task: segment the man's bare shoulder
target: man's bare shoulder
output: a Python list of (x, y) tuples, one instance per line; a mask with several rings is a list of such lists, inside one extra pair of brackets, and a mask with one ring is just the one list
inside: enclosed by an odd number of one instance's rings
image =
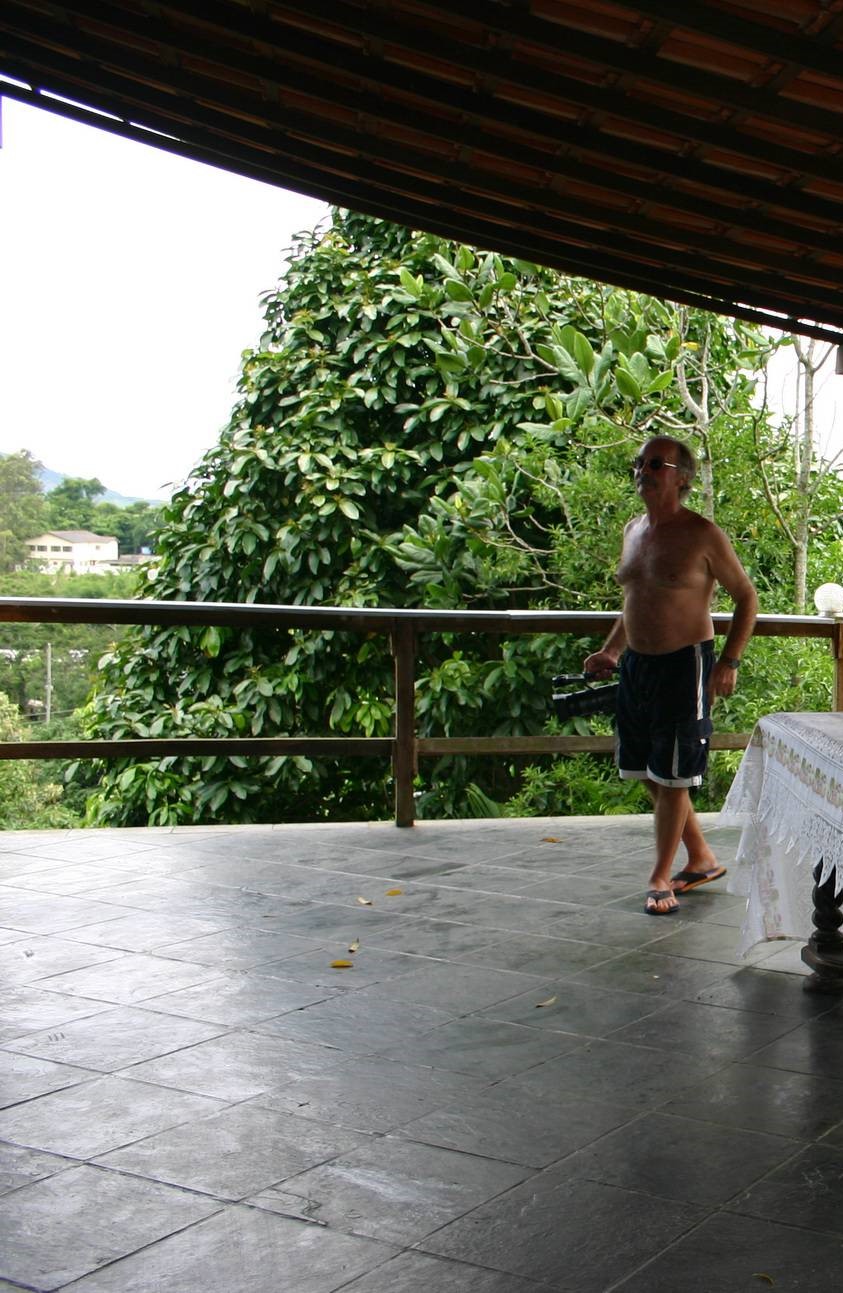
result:
[(699, 516), (699, 528), (697, 532), (700, 536), (702, 546), (714, 558), (738, 561), (731, 541), (724, 530), (714, 522), (702, 516)]
[(689, 508), (683, 508), (681, 513), (683, 524), (691, 532), (702, 541), (718, 546), (725, 542), (729, 543), (728, 537), (718, 525), (701, 514)]
[(684, 505), (680, 511), (680, 515), (683, 521), (690, 526), (696, 526), (702, 530), (708, 528), (717, 529), (718, 527), (701, 513)]

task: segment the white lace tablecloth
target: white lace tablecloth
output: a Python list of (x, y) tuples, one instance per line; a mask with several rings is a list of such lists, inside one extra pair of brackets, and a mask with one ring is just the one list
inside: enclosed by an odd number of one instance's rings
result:
[(747, 914), (742, 928), (739, 951), (743, 954), (759, 941), (788, 937), (808, 939), (812, 931), (812, 870), (821, 861), (823, 882), (834, 873), (836, 893), (843, 889), (843, 713), (780, 713), (762, 718), (757, 724), (720, 815), (720, 824), (743, 826), (735, 868), (729, 882), (729, 891), (747, 896)]

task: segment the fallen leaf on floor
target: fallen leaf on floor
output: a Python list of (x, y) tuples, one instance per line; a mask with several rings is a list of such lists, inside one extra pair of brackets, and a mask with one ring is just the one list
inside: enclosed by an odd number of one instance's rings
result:
[(774, 1287), (774, 1281), (771, 1276), (765, 1273), (753, 1273), (753, 1277), (766, 1282), (770, 1285)]
[(554, 1004), (558, 999), (556, 995), (554, 995), (545, 1000), (536, 1003), (536, 1008), (548, 1007)]
[(560, 842), (559, 837), (547, 836), (549, 837), (542, 837), (541, 842), (548, 842), (555, 843)]
[(355, 939), (349, 946), (348, 951), (351, 953), (355, 953), (359, 950), (360, 946), (360, 939)]
[(362, 897), (358, 896), (356, 900), (358, 904), (363, 905), (373, 905), (372, 900)]
[(401, 895), (403, 891), (399, 888), (397, 888), (386, 891), (386, 896), (396, 896)]
[(341, 969), (353, 968), (353, 962), (348, 960), (335, 960), (330, 963), (330, 968)]
[(320, 1219), (309, 1216), (302, 1212), (285, 1212), (275, 1213), (278, 1215), (291, 1219), (323, 1227), (327, 1227), (328, 1223)]

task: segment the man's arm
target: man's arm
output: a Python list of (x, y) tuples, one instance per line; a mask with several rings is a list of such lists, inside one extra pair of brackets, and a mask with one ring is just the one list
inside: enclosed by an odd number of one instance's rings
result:
[(757, 596), (756, 591), (725, 534), (714, 525), (712, 547), (709, 557), (711, 571), (718, 583), (727, 590), (734, 603), (733, 616), (720, 657), (713, 667), (709, 683), (709, 692), (712, 698), (719, 695), (728, 696), (735, 690), (737, 669), (725, 661), (740, 660), (753, 632), (757, 611)]
[(626, 635), (622, 613), (613, 626), (600, 651), (591, 654), (584, 660), (584, 671), (600, 678), (608, 678), (616, 667), (621, 654), (626, 646)]
[[(602, 679), (610, 677), (617, 667), (618, 661), (627, 644), (623, 611), (614, 624), (601, 649), (597, 652), (591, 654), (585, 659), (583, 667), (585, 672)], [(633, 518), (624, 527), (621, 557), (622, 562), (630, 531), (637, 522), (638, 518)]]

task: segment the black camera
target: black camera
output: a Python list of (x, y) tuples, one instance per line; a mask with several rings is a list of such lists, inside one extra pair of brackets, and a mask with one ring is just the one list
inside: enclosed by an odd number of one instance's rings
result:
[[(563, 674), (554, 676), (552, 680), (553, 689), (552, 698), (557, 718), (563, 721), (576, 717), (598, 714), (614, 714), (619, 687), (619, 683), (610, 683), (599, 686), (588, 685), (588, 681), (593, 675), (585, 673), (567, 675)], [(557, 691), (555, 688), (585, 681), (586, 686), (583, 690), (565, 692)]]

